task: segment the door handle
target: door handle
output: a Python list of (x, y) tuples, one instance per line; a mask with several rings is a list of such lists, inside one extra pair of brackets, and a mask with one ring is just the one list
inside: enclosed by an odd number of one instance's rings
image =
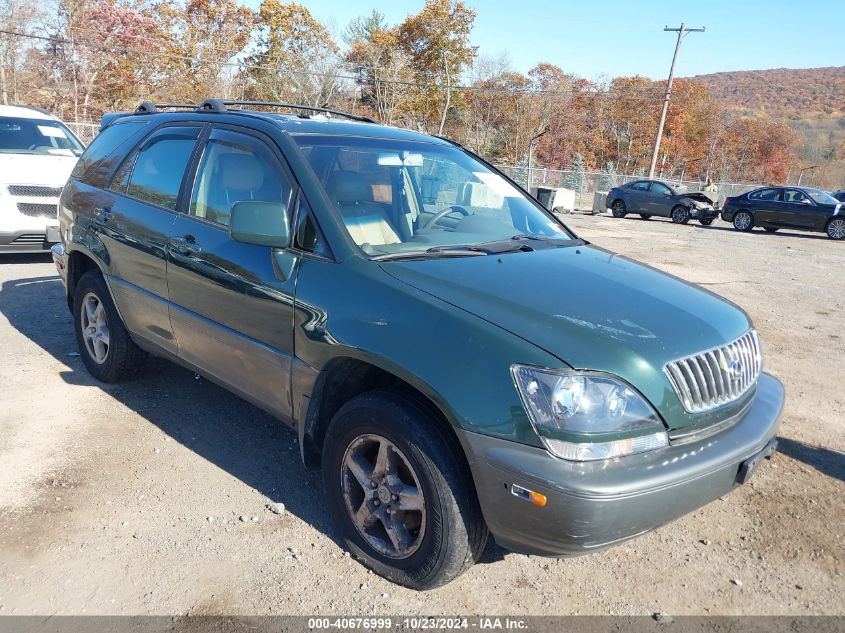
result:
[(194, 255), (200, 253), (202, 250), (200, 246), (196, 244), (194, 236), (190, 235), (179, 237), (172, 237), (169, 241), (172, 248), (179, 253), (187, 255)]
[(111, 209), (107, 207), (94, 207), (94, 221), (98, 223), (103, 224), (109, 221), (113, 216)]

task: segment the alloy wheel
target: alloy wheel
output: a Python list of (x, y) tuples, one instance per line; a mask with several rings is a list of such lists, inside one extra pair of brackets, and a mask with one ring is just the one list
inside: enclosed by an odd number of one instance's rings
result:
[(426, 526), (426, 511), (424, 495), (415, 472), (406, 456), (390, 441), (380, 435), (369, 434), (358, 437), (350, 443), (344, 455), (341, 466), (342, 493), (349, 516), (357, 530), (370, 546), (383, 555), (395, 559), (408, 558), (418, 549), (424, 537)]
[(742, 231), (746, 230), (751, 227), (752, 220), (751, 215), (746, 212), (740, 212), (735, 216), (734, 221), (735, 228)]
[(688, 220), (689, 212), (685, 208), (681, 207), (677, 207), (672, 210), (671, 218), (674, 223), (684, 223)]
[(109, 329), (105, 307), (98, 297), (94, 293), (90, 292), (84, 296), (81, 307), (80, 320), (83, 340), (87, 351), (91, 358), (98, 364), (102, 364), (107, 360), (109, 349)]
[(845, 219), (841, 218), (836, 218), (829, 223), (827, 231), (830, 238), (838, 240), (845, 238)]

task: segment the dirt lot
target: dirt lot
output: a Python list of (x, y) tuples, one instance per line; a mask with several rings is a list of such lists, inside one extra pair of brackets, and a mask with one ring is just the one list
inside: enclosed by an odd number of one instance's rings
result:
[[(490, 544), (483, 561), (450, 586), (422, 594), (400, 589), (369, 573), (340, 548), (322, 502), (318, 477), (301, 467), (294, 435), (268, 416), (216, 386), (164, 361), (153, 361), (140, 379), (118, 386), (95, 385), (76, 355), (71, 323), (53, 265), (44, 257), (3, 258), (0, 268), (0, 614), (408, 614), (503, 613), (526, 614), (845, 614), (845, 342), (845, 245), (815, 236), (734, 232), (720, 222), (709, 228), (575, 215), (568, 220), (587, 239), (713, 289), (747, 309), (763, 335), (767, 368), (786, 382), (788, 401), (782, 428), (782, 453), (761, 468), (749, 485), (672, 524), (607, 552), (576, 559), (558, 560), (510, 554)], [(289, 510), (281, 517), (264, 509), (269, 500), (284, 502)]]

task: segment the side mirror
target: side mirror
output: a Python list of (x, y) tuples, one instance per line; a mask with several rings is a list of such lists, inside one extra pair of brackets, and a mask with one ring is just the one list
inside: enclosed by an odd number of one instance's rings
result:
[(230, 234), (233, 240), (240, 242), (277, 248), (284, 248), (288, 246), (290, 241), (290, 231), (287, 206), (280, 202), (241, 201), (234, 204), (231, 209), (230, 222)]

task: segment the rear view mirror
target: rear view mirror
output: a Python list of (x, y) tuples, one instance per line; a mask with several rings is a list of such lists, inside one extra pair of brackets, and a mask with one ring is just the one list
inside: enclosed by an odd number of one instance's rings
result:
[(289, 245), (290, 237), (290, 230), (287, 209), (285, 205), (280, 202), (241, 201), (234, 204), (231, 209), (230, 222), (230, 234), (233, 239), (240, 242), (277, 248), (284, 248)]
[(378, 166), (392, 166), (421, 167), (423, 164), (423, 154), (404, 151), (400, 153), (396, 152), (387, 152), (378, 154)]

